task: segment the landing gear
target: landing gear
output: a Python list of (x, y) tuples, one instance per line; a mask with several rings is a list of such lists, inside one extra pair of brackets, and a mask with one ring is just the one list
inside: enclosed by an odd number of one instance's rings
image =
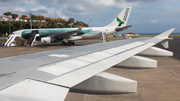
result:
[(67, 43), (64, 41), (62, 41), (62, 45), (65, 46), (67, 46)]
[(68, 41), (68, 46), (75, 45), (75, 42), (73, 41)]
[(75, 45), (75, 42), (73, 41), (70, 43), (73, 45)]
[(75, 42), (73, 41), (67, 41), (69, 42), (62, 41), (63, 46), (67, 46), (68, 44), (68, 46), (75, 45)]
[(22, 40), (21, 43), (22, 47), (24, 44), (24, 42)]

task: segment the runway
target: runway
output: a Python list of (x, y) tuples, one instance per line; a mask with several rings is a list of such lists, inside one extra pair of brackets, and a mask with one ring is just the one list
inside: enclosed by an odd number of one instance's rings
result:
[[(158, 67), (154, 69), (133, 69), (115, 68), (111, 68), (105, 71), (113, 74), (125, 77), (131, 79), (135, 80), (138, 82), (137, 91), (136, 93), (126, 94), (105, 95), (80, 94), (76, 93), (68, 93), (67, 97), (66, 97), (65, 101), (180, 101), (180, 51), (179, 53), (180, 47), (180, 38), (174, 38), (174, 40), (170, 40), (169, 42), (170, 46), (168, 50), (174, 52), (174, 56), (172, 57), (147, 57), (153, 59), (158, 60)], [(64, 48), (68, 48), (70, 46), (53, 45), (54, 46), (46, 45), (42, 45), (44, 46), (28, 47), (23, 46), (15, 47), (0, 47), (0, 58), (18, 55), (20, 55), (38, 52), (51, 50)], [(78, 46), (95, 43), (102, 42), (102, 40), (79, 40), (81, 41), (77, 41), (76, 45)], [(109, 41), (119, 40), (121, 38), (114, 38)], [(160, 44), (155, 45), (158, 47), (163, 48)]]

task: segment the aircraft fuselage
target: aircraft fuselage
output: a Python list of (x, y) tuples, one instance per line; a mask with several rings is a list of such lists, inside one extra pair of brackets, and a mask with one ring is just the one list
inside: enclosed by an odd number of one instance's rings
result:
[[(41, 39), (42, 37), (51, 36), (63, 33), (77, 30), (77, 28), (55, 28), (51, 29), (31, 29), (23, 30), (15, 31), (14, 33), (18, 34), (22, 37), (17, 39), (21, 39), (28, 40), (32, 31), (34, 30), (38, 30), (39, 37), (37, 37), (37, 39)], [(83, 40), (84, 39), (89, 39), (101, 37), (103, 35), (99, 32), (105, 32), (110, 35), (111, 34), (115, 33), (115, 30), (110, 32), (109, 28), (110, 29), (112, 28), (100, 27), (95, 27), (97, 28), (93, 27), (95, 28), (91, 27), (92, 28), (88, 27), (90, 28), (86, 27), (88, 28), (82, 28), (82, 30), (81, 31), (77, 33), (73, 36), (71, 37), (81, 36)], [(69, 38), (71, 38), (70, 36)]]

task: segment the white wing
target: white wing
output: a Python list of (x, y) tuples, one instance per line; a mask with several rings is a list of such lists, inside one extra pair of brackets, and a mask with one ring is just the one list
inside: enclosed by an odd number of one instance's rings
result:
[[(62, 101), (65, 99), (66, 95), (70, 89), (74, 87), (77, 91), (79, 90), (83, 92), (83, 89), (93, 92), (93, 91), (87, 88), (93, 86), (88, 84), (95, 80), (94, 85), (97, 91), (94, 92), (101, 93), (104, 91), (111, 93), (135, 92), (137, 83), (135, 81), (127, 79), (122, 77), (118, 77), (114, 75), (106, 73), (99, 73), (107, 69), (132, 57), (137, 54), (142, 53), (146, 54), (152, 46), (168, 38), (168, 35), (175, 29), (171, 29), (155, 37), (151, 38), (144, 38), (124, 40), (116, 41), (112, 42), (95, 44), (64, 49), (37, 53), (24, 55), (5, 58), (0, 58), (0, 100), (3, 101)], [(120, 81), (117, 79), (123, 80), (123, 84), (117, 84), (122, 81)], [(109, 80), (112, 83), (108, 83)], [(108, 87), (113, 86), (114, 87)]]

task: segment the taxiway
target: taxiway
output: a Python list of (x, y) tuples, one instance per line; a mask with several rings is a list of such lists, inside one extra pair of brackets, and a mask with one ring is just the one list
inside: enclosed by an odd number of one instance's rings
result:
[[(128, 94), (103, 95), (82, 94), (74, 93), (69, 92), (65, 100), (66, 101), (180, 101), (180, 51), (179, 53), (180, 47), (180, 38), (174, 38), (174, 40), (170, 40), (169, 42), (170, 46), (168, 50), (174, 52), (174, 56), (172, 57), (147, 57), (153, 59), (158, 60), (158, 67), (154, 69), (133, 69), (115, 68), (111, 68), (105, 71), (107, 72), (124, 77), (135, 80), (138, 82), (137, 91), (136, 93)], [(4, 47), (0, 46), (0, 58), (12, 56), (20, 55), (38, 52), (52, 50), (66, 48), (71, 47), (75, 47), (73, 46), (65, 46), (54, 44), (56, 45), (40, 45), (33, 47), (17, 46), (19, 47)], [(102, 40), (98, 40), (97, 39), (93, 40), (83, 40), (77, 41), (76, 46), (81, 46), (83, 45), (97, 43), (102, 42)], [(117, 40), (121, 39), (119, 38), (113, 38), (109, 41)], [(155, 45), (158, 47), (163, 48), (160, 44)]]

